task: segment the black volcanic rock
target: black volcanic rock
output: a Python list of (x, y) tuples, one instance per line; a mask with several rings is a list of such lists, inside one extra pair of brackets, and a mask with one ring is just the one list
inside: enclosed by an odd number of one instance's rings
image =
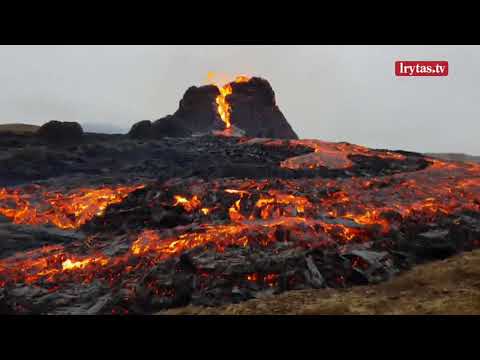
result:
[(183, 125), (179, 120), (179, 119), (173, 116), (169, 115), (167, 116), (152, 123), (152, 122), (148, 120), (144, 120), (134, 124), (128, 134), (131, 138), (138, 139), (160, 139), (164, 137), (188, 137), (193, 133)]
[(131, 128), (128, 134), (131, 138), (140, 139), (146, 139), (150, 137), (152, 133), (152, 122), (149, 120), (144, 120), (134, 124)]
[[(245, 132), (245, 136), (250, 137), (276, 138), (287, 139), (299, 139), (276, 104), (274, 92), (267, 80), (254, 77), (247, 82), (239, 83), (231, 83), (233, 94), (227, 96), (227, 101), (231, 106), (231, 123)], [(174, 137), (183, 137), (188, 136), (192, 133), (209, 133), (214, 130), (224, 130), (224, 125), (217, 111), (216, 98), (220, 93), (217, 87), (212, 85), (198, 87), (192, 86), (185, 93), (179, 104), (179, 109), (172, 115), (158, 120), (153, 123), (142, 121), (134, 125), (128, 134), (134, 138), (160, 138), (165, 136)]]
[(187, 137), (191, 135), (192, 131), (186, 127), (184, 125), (177, 117), (170, 115), (155, 121), (152, 124), (152, 129), (155, 134), (171, 137)]
[(227, 97), (227, 101), (231, 104), (232, 109), (231, 120), (232, 124), (246, 131), (246, 136), (265, 138), (299, 139), (276, 104), (274, 92), (267, 80), (254, 77), (247, 82), (237, 83), (232, 83), (233, 93)]
[(220, 130), (224, 128), (224, 125), (219, 116), (217, 111), (216, 98), (220, 93), (217, 87), (213, 85), (206, 85), (208, 86), (196, 87), (195, 86), (188, 88), (179, 104), (179, 109), (172, 115), (176, 118), (187, 128), (194, 132), (208, 132), (215, 129)]
[(63, 122), (52, 120), (43, 125), (37, 130), (36, 135), (46, 141), (53, 144), (68, 144), (75, 143), (79, 142), (82, 138), (83, 134), (83, 130), (80, 124), (76, 122)]

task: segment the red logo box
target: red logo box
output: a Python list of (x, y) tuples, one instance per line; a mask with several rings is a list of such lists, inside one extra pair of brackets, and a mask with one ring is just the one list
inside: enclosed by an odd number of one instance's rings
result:
[(449, 72), (448, 61), (395, 61), (395, 76), (406, 76), (410, 77), (427, 76), (447, 76)]

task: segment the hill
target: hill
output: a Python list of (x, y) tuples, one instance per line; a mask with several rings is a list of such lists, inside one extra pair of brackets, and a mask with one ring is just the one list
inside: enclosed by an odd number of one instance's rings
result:
[(0, 133), (10, 132), (13, 133), (17, 134), (32, 133), (36, 132), (38, 130), (39, 126), (35, 125), (17, 123), (19, 124), (0, 124)]

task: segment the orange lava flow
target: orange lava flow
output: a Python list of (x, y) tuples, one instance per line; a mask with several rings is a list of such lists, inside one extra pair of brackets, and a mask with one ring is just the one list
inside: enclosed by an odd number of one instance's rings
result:
[[(32, 283), (41, 280), (52, 283), (67, 279), (85, 282), (98, 278), (112, 279), (137, 270), (141, 266), (149, 266), (200, 246), (212, 247), (220, 253), (229, 247), (253, 248), (283, 245), (293, 247), (336, 247), (354, 243), (367, 243), (410, 221), (423, 223), (435, 222), (438, 216), (453, 216), (464, 211), (480, 212), (480, 165), (455, 163), (431, 159), (431, 165), (419, 171), (367, 178), (346, 178), (328, 179), (322, 178), (246, 180), (224, 179), (196, 183), (194, 194), (175, 194), (172, 204), (193, 217), (198, 216), (194, 227), (164, 230), (146, 228), (138, 233), (125, 235), (123, 239), (127, 245), (121, 255), (110, 256), (98, 249), (80, 257), (60, 246), (43, 248), (0, 261), (0, 285), (12, 281)], [(46, 210), (33, 206), (35, 191), (23, 192), (0, 189), (1, 213), (17, 223), (51, 223), (62, 228), (75, 228), (96, 214), (101, 213), (110, 204), (118, 202), (140, 186), (80, 190), (65, 196), (42, 191), (41, 197), (48, 206)], [(358, 154), (396, 159), (403, 155), (366, 149), (362, 147), (341, 144), (337, 147), (325, 145), (330, 152), (341, 154)], [(275, 283), (275, 274), (244, 274), (247, 280)], [(172, 201), (170, 194), (167, 201)]]
[[(218, 114), (225, 125), (225, 129), (227, 130), (231, 128), (231, 107), (227, 100), (227, 96), (231, 95), (233, 91), (231, 84), (231, 82), (223, 85), (220, 84), (216, 81), (214, 79), (216, 75), (212, 72), (208, 72), (208, 78), (209, 82), (215, 85), (218, 89), (220, 93), (216, 98), (217, 110)], [(233, 82), (235, 83), (248, 82), (249, 78), (245, 76), (237, 76)]]
[[(347, 169), (353, 165), (352, 161), (347, 157), (351, 155), (374, 156), (385, 159), (400, 160), (406, 159), (404, 155), (388, 151), (377, 151), (358, 145), (343, 143), (336, 143), (317, 140), (290, 140), (290, 146), (305, 146), (314, 150), (315, 152), (290, 158), (281, 162), (280, 166), (284, 168), (295, 169), (313, 169), (321, 166), (333, 169)], [(247, 140), (244, 144), (261, 143), (268, 146), (277, 146), (282, 144), (281, 140), (258, 139)]]
[(96, 189), (89, 188), (81, 189), (66, 195), (56, 192), (42, 191), (41, 187), (34, 187), (33, 191), (17, 189), (11, 190), (0, 187), (0, 214), (10, 219), (16, 224), (28, 224), (33, 225), (48, 224), (52, 224), (61, 229), (75, 229), (80, 227), (94, 217), (102, 215), (106, 208), (110, 205), (120, 203), (131, 192), (144, 187), (144, 185), (130, 186), (104, 187)]
[(331, 169), (344, 169), (352, 166), (352, 161), (347, 157), (350, 155), (376, 156), (381, 158), (388, 159), (403, 160), (405, 156), (392, 152), (376, 151), (357, 145), (342, 143), (331, 143), (318, 140), (293, 140), (291, 145), (301, 145), (310, 147), (314, 149), (314, 153), (291, 158), (286, 160), (281, 163), (281, 167), (293, 169), (309, 168), (311, 169), (320, 166), (324, 166)]
[(54, 283), (63, 275), (75, 275), (79, 271), (88, 271), (96, 266), (105, 266), (110, 260), (105, 256), (93, 257), (95, 256), (81, 258), (77, 256), (67, 254), (62, 246), (56, 245), (54, 246), (48, 246), (30, 251), (24, 252), (3, 260), (0, 263), (0, 281), (4, 281), (23, 282), (30, 284), (34, 283), (41, 279), (49, 283)]

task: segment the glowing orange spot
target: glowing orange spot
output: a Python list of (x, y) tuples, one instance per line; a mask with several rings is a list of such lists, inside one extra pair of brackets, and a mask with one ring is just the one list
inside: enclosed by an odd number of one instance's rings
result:
[(193, 196), (190, 200), (184, 197), (179, 195), (174, 195), (175, 202), (172, 206), (182, 206), (187, 212), (191, 212), (195, 210), (199, 207), (201, 206), (201, 202), (197, 196)]
[(81, 269), (86, 267), (91, 261), (90, 259), (86, 259), (82, 261), (77, 261), (73, 262), (69, 259), (68, 259), (62, 263), (62, 267), (64, 271), (67, 270)]

